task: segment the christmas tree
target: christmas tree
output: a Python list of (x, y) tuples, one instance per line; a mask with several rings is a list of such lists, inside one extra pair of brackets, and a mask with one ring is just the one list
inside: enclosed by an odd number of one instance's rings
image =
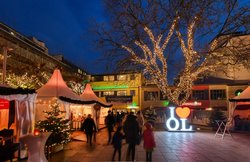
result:
[(210, 117), (210, 121), (209, 125), (214, 129), (216, 130), (218, 126), (216, 123), (216, 120), (225, 120), (226, 118), (225, 114), (220, 110), (218, 109), (214, 109), (216, 110), (213, 110)]
[(48, 132), (52, 132), (52, 133), (48, 139), (46, 145), (51, 145), (62, 144), (66, 143), (70, 141), (70, 129), (69, 120), (64, 118), (64, 115), (62, 115), (66, 112), (60, 110), (60, 105), (57, 100), (55, 102), (50, 105), (50, 111), (44, 111), (44, 112), (46, 115), (46, 120), (36, 122), (36, 128), (40, 129), (42, 131)]
[(153, 108), (149, 107), (151, 108), (145, 110), (143, 114), (145, 119), (146, 119), (146, 121), (150, 122), (154, 127), (155, 120), (156, 122), (157, 115)]

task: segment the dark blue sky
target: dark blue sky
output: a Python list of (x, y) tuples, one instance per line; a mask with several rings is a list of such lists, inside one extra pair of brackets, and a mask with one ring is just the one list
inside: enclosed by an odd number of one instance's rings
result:
[(89, 32), (93, 20), (100, 22), (105, 21), (104, 13), (104, 9), (102, 4), (102, 0), (88, 0), (90, 1), (82, 0), (1, 0), (0, 11), (0, 21), (11, 27), (25, 36), (33, 36), (42, 41), (45, 42), (50, 54), (63, 54), (66, 59), (75, 64), (85, 69), (91, 73), (103, 73), (105, 65), (101, 65), (97, 60), (101, 57), (100, 53), (96, 50), (94, 46), (91, 32)]

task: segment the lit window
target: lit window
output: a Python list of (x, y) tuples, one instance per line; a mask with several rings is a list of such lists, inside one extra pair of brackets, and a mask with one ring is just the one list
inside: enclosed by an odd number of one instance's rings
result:
[(112, 75), (108, 76), (104, 76), (104, 81), (114, 81), (114, 76)]
[(211, 90), (210, 93), (211, 100), (225, 100), (226, 98), (226, 90), (224, 89), (219, 89), (215, 90)]
[(126, 79), (126, 75), (117, 75), (117, 80), (121, 81), (125, 81)]
[(104, 93), (103, 91), (103, 96), (110, 96), (114, 95), (114, 91), (105, 91)]
[(117, 91), (117, 96), (126, 96), (126, 91)]

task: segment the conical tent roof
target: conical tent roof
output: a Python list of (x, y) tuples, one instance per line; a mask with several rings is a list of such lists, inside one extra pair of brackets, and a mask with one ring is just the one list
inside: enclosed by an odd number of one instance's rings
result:
[(78, 95), (73, 92), (66, 84), (62, 77), (61, 73), (59, 69), (55, 69), (51, 77), (48, 82), (39, 89), (37, 91), (37, 97), (56, 97), (61, 99), (62, 100), (69, 102), (81, 104), (86, 104), (82, 98)]
[(82, 94), (80, 95), (84, 101), (88, 102), (92, 102), (99, 103), (101, 106), (106, 107), (111, 107), (112, 105), (113, 104), (109, 104), (105, 102), (95, 95), (95, 93), (94, 93), (90, 84), (86, 84), (85, 88)]

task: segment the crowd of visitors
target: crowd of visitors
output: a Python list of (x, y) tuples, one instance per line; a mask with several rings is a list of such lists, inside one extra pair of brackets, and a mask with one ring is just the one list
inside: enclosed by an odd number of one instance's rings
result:
[[(121, 158), (122, 140), (125, 139), (125, 140), (128, 145), (126, 157), (127, 162), (128, 161), (134, 161), (135, 159), (135, 155), (136, 145), (139, 145), (141, 141), (142, 138), (144, 142), (144, 146), (146, 153), (146, 160), (148, 161), (152, 161), (152, 152), (155, 146), (156, 146), (155, 143), (152, 126), (149, 122), (144, 123), (144, 119), (142, 114), (139, 110), (136, 114), (134, 112), (126, 113), (118, 113), (114, 116), (111, 111), (110, 111), (106, 119), (106, 123), (108, 130), (109, 138), (110, 136), (110, 127), (112, 127), (108, 124), (112, 123), (113, 125), (112, 130), (115, 126), (116, 130), (112, 138), (112, 142), (114, 149), (114, 150), (112, 158), (113, 162), (115, 160), (116, 152), (118, 152), (118, 159), (120, 162)], [(143, 130), (144, 125), (145, 126), (145, 130), (143, 132)], [(110, 119), (112, 122), (109, 122)]]
[[(121, 161), (122, 144), (124, 139), (128, 145), (126, 157), (126, 161), (135, 161), (136, 145), (139, 145), (143, 139), (143, 145), (146, 152), (146, 161), (152, 161), (152, 152), (156, 145), (155, 143), (152, 125), (150, 122), (145, 122), (142, 114), (139, 110), (136, 114), (133, 112), (127, 113), (119, 112), (114, 115), (112, 111), (108, 111), (108, 114), (105, 119), (105, 123), (107, 128), (108, 135), (107, 144), (112, 144), (114, 148), (113, 156), (112, 157), (112, 161), (115, 161), (116, 154), (118, 151), (118, 160)], [(86, 133), (87, 143), (92, 144), (92, 136), (97, 130), (95, 123), (90, 114), (89, 114), (87, 118), (83, 122), (81, 130)]]

